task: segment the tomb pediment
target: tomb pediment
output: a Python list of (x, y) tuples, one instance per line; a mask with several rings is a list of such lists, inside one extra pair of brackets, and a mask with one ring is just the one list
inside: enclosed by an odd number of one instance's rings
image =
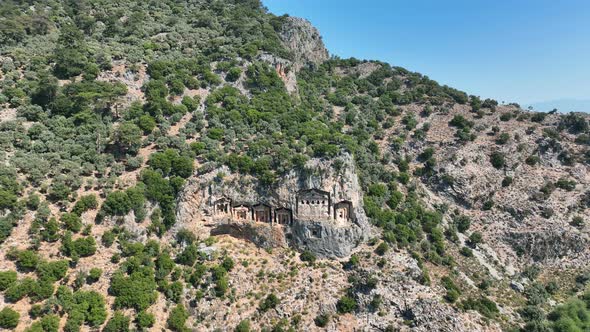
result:
[(222, 215), (229, 214), (231, 211), (231, 207), (230, 209), (231, 204), (231, 200), (229, 198), (225, 197), (221, 197), (213, 202), (214, 211), (216, 215)]
[(323, 219), (330, 218), (331, 204), (329, 192), (317, 189), (307, 189), (299, 191), (297, 198), (297, 217), (304, 219)]

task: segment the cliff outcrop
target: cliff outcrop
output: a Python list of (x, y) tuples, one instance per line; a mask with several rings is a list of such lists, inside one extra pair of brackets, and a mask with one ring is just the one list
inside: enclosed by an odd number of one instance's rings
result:
[[(302, 250), (308, 250), (321, 257), (346, 257), (355, 247), (368, 238), (370, 231), (370, 226), (363, 208), (362, 193), (352, 157), (347, 153), (333, 160), (312, 159), (300, 170), (292, 170), (272, 186), (262, 186), (251, 178), (232, 174), (228, 168), (222, 168), (192, 177), (180, 196), (178, 204), (176, 229), (186, 228), (193, 229), (198, 228), (207, 229), (214, 234), (224, 233), (246, 238), (263, 247), (270, 247), (291, 245)], [(318, 191), (318, 197), (326, 196), (310, 202), (305, 201), (309, 191)], [(216, 210), (216, 204), (222, 200), (228, 202), (227, 211)], [(268, 210), (269, 216), (260, 217), (255, 210), (257, 206)], [(290, 213), (282, 223), (279, 219), (280, 209)], [(343, 205), (343, 213), (339, 212), (340, 204)]]
[(284, 22), (281, 31), (279, 35), (285, 47), (293, 53), (295, 65), (297, 69), (306, 64), (318, 64), (329, 59), (329, 54), (323, 42), (319, 31), (308, 21), (304, 19), (295, 17), (287, 17)]

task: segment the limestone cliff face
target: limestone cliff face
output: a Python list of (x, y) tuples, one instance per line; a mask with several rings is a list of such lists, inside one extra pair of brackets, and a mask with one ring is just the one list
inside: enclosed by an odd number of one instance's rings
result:
[(359, 184), (352, 157), (347, 154), (332, 161), (312, 160), (305, 166), (311, 173), (293, 172), (284, 180), (290, 185), (280, 187), (284, 192), (280, 193), (289, 197), (296, 197), (293, 191), (288, 189), (295, 185), (300, 190), (311, 188), (323, 188), (331, 193), (331, 202), (351, 201), (351, 219), (347, 222), (339, 222), (332, 220), (327, 222), (323, 220), (294, 220), (292, 228), (292, 241), (295, 246), (308, 249), (320, 256), (325, 257), (335, 256), (340, 257), (346, 256), (361, 242), (367, 239), (369, 234), (369, 224), (363, 208), (362, 192)]
[[(290, 245), (302, 250), (307, 249), (322, 257), (345, 257), (359, 244), (368, 238), (370, 227), (362, 205), (362, 193), (352, 158), (348, 153), (332, 160), (323, 160), (315, 159), (308, 161), (303, 170), (290, 172), (271, 187), (260, 186), (252, 177), (233, 174), (225, 167), (191, 178), (180, 196), (178, 204), (176, 229), (187, 228), (211, 234), (225, 233), (248, 239), (263, 247), (283, 246)], [(272, 222), (254, 222), (250, 220), (240, 220), (234, 213), (220, 213), (215, 207), (215, 203), (222, 199), (228, 199), (231, 207), (244, 206), (250, 208), (264, 203), (271, 209)], [(325, 202), (328, 209), (319, 216), (305, 215), (299, 211), (301, 192), (310, 189), (316, 189), (325, 193), (330, 198)], [(289, 225), (280, 225), (275, 218), (276, 209), (284, 209), (292, 214), (292, 219)], [(334, 208), (341, 201), (349, 207), (347, 219), (337, 218)], [(251, 219), (251, 209), (247, 219)]]
[(279, 35), (284, 45), (294, 56), (295, 65), (297, 69), (306, 64), (319, 64), (329, 58), (329, 54), (323, 42), (319, 31), (308, 21), (302, 18), (288, 17), (285, 21)]
[(318, 65), (329, 59), (329, 54), (323, 42), (319, 31), (308, 21), (302, 18), (288, 17), (285, 20), (279, 35), (284, 46), (293, 55), (292, 59), (285, 59), (269, 53), (263, 53), (258, 56), (258, 60), (269, 63), (276, 71), (283, 81), (288, 92), (292, 95), (298, 97), (297, 80), (297, 73), (302, 67), (310, 65)]

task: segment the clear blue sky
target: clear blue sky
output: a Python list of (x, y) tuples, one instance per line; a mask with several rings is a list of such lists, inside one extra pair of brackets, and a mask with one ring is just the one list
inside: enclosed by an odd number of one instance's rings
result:
[(590, 0), (366, 0), (362, 1), (344, 0), (261, 0), (276, 15), (287, 14), (309, 19), (320, 31), (331, 54), (346, 57), (381, 60), (427, 75), (433, 79), (473, 94), (508, 102), (514, 101), (522, 104), (563, 99), (590, 99)]

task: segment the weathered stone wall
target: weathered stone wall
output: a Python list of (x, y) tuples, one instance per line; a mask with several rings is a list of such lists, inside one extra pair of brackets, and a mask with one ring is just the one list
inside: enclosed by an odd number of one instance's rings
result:
[(295, 220), (291, 228), (292, 234), (291, 239), (291, 243), (298, 248), (307, 249), (322, 257), (345, 257), (367, 237), (366, 229), (354, 224), (350, 225), (339, 225), (331, 222), (313, 221), (303, 221)]

